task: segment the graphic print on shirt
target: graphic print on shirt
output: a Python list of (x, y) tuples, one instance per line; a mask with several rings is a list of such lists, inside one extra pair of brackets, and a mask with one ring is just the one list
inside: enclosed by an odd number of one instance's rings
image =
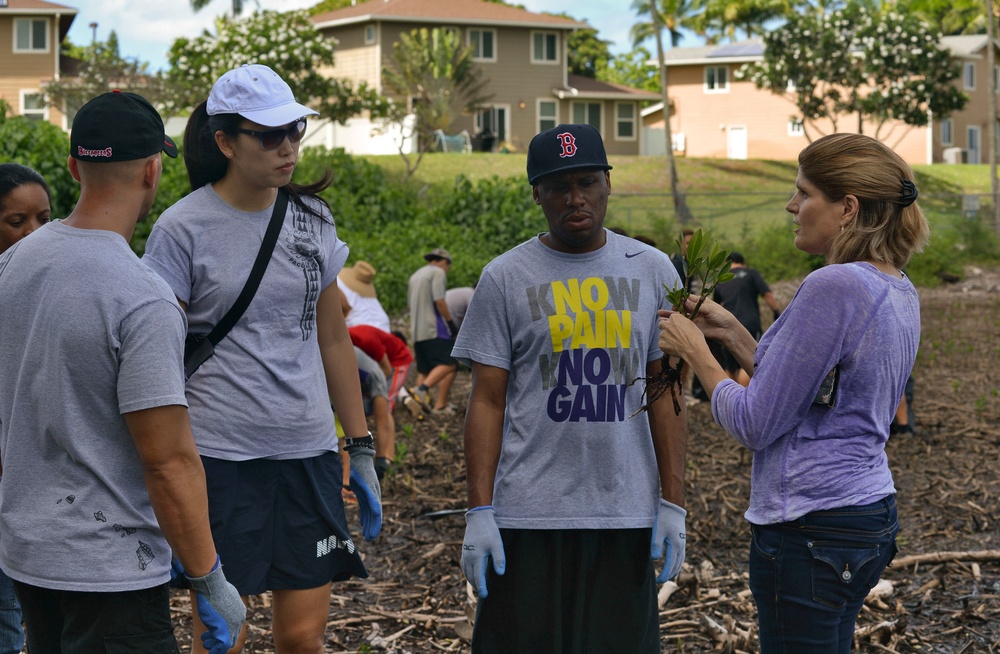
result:
[(550, 419), (556, 422), (619, 422), (626, 419), (625, 399), (627, 387), (636, 377), (646, 356), (643, 343), (632, 344), (633, 313), (638, 311), (641, 282), (639, 278), (588, 277), (555, 281), (526, 289), (526, 299), (533, 322), (544, 320), (553, 353), (539, 355), (539, 367), (542, 390), (547, 393), (546, 411)]
[(290, 208), (292, 212), (292, 231), (285, 238), (284, 246), (289, 253), (289, 261), (303, 271), (306, 285), (306, 290), (300, 322), (300, 329), (303, 341), (307, 341), (312, 332), (315, 322), (316, 306), (320, 291), (321, 266), (325, 257), (322, 247), (322, 222), (292, 202)]

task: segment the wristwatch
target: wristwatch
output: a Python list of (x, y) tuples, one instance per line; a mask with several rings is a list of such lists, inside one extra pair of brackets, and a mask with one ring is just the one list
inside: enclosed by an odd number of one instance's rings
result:
[(374, 450), (374, 438), (370, 431), (369, 431), (365, 437), (355, 438), (345, 438), (345, 449), (349, 450), (355, 448), (366, 448)]

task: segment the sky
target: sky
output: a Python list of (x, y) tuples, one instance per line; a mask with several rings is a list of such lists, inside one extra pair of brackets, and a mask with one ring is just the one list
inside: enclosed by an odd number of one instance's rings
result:
[[(148, 62), (154, 71), (166, 68), (166, 55), (173, 40), (181, 36), (194, 37), (213, 27), (215, 16), (228, 12), (232, 0), (214, 0), (204, 9), (197, 13), (191, 10), (189, 0), (52, 0), (79, 10), (68, 36), (73, 43), (83, 45), (90, 44), (96, 32), (89, 24), (97, 23), (96, 40), (105, 41), (111, 30), (115, 30), (119, 38), (121, 54)], [(612, 55), (632, 50), (628, 32), (636, 17), (627, 0), (515, 0), (515, 4), (523, 4), (529, 11), (566, 12), (598, 29), (599, 38), (610, 41)], [(257, 7), (282, 11), (311, 7), (318, 0), (246, 0), (244, 12), (248, 13)]]

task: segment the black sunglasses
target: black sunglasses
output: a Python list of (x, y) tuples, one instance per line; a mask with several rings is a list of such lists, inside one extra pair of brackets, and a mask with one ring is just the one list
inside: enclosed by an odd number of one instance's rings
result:
[(303, 137), (306, 127), (307, 122), (306, 118), (301, 118), (286, 127), (263, 131), (251, 130), (243, 128), (237, 128), (235, 131), (259, 138), (262, 149), (266, 151), (277, 149), (287, 136), (290, 143), (298, 143)]

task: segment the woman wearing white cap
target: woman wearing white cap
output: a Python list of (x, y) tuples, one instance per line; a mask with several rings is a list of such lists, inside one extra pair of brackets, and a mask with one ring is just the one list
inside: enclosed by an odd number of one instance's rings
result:
[[(316, 194), (330, 185), (329, 175), (308, 187), (290, 183), (307, 117), (317, 113), (296, 102), (288, 85), (266, 65), (245, 65), (222, 76), (189, 120), (184, 142), (184, 156), (193, 192), (162, 214), (148, 240), (144, 261), (166, 279), (187, 311), (190, 334), (206, 334), (220, 321), (240, 294), (271, 218), (280, 188), (290, 198), (278, 238), (260, 285), (243, 315), (186, 383), (192, 425), (205, 466), (212, 533), (228, 577), (244, 597), (271, 590), (275, 647), (282, 652), (323, 652), (332, 581), (368, 576), (348, 532), (341, 492), (343, 482), (331, 404), (335, 405), (346, 434), (351, 463), (351, 486), (358, 497), (364, 539), (373, 540), (381, 527), (380, 490), (373, 466), (373, 443), (365, 422), (355, 355), (340, 306), (336, 277), (348, 256), (348, 247), (338, 238), (330, 208)], [(203, 630), (194, 616), (196, 634)]]

